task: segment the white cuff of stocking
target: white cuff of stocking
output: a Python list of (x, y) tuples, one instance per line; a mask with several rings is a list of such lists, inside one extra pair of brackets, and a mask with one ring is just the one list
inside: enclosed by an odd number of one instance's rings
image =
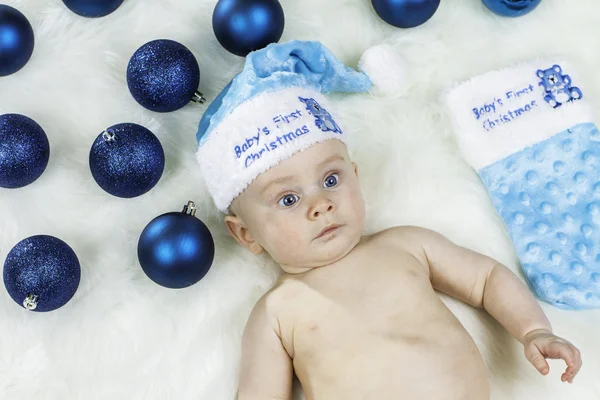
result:
[[(445, 99), (463, 155), (473, 168), (477, 170), (503, 159), (509, 155), (553, 136), (580, 123), (593, 121), (591, 110), (586, 99), (587, 92), (582, 77), (568, 60), (543, 59), (479, 75), (455, 87), (446, 94)], [(552, 90), (544, 85), (544, 78), (554, 79), (556, 83)], [(555, 100), (562, 101), (561, 97), (574, 99), (558, 105)]]

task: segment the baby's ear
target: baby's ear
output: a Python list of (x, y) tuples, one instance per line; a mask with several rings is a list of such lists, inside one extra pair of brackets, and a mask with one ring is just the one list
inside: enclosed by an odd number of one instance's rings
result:
[(254, 254), (259, 254), (264, 251), (263, 247), (258, 243), (249, 231), (243, 220), (237, 216), (231, 215), (227, 215), (224, 219), (225, 224), (228, 230), (231, 235), (235, 240)]
[(356, 176), (358, 177), (358, 167), (356, 163), (357, 162), (352, 162), (352, 163), (354, 170)]

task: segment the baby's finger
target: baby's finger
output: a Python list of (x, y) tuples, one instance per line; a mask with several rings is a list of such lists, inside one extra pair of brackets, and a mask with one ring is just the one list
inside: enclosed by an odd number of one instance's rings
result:
[(582, 364), (582, 361), (581, 354), (578, 348), (573, 345), (570, 345), (571, 350), (573, 353), (575, 357), (575, 362), (577, 366), (576, 374), (578, 373), (581, 368)]
[(546, 354), (549, 358), (556, 359), (562, 359), (566, 362), (567, 366), (566, 372), (561, 375), (561, 381), (565, 382), (566, 381), (572, 383), (573, 378), (579, 369), (579, 363), (575, 354), (571, 349), (570, 344), (562, 342), (556, 341), (550, 344), (545, 350)]
[(548, 374), (549, 370), (549, 366), (544, 356), (536, 346), (531, 344), (525, 348), (525, 356), (536, 369), (543, 375)]
[(574, 378), (579, 371), (581, 367), (582, 363), (581, 356), (579, 350), (573, 345), (569, 344), (568, 346), (569, 350), (573, 357), (573, 365), (571, 365), (567, 362), (568, 367), (563, 375), (562, 374), (561, 380), (568, 381), (572, 383)]

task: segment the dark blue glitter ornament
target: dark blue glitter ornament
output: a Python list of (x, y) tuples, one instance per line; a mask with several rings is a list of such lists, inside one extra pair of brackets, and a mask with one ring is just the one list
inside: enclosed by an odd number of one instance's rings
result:
[(165, 158), (163, 149), (159, 140), (153, 133), (144, 127), (133, 123), (122, 123), (110, 127), (100, 134), (93, 143), (89, 157), (90, 168), (93, 176), (99, 186), (107, 192), (117, 197), (130, 198), (142, 195), (152, 189), (160, 179), (164, 170)]
[(19, 114), (5, 114), (0, 116), (0, 187), (9, 188), (17, 188), (25, 186), (35, 181), (44, 171), (48, 163), (50, 151), (48, 139), (43, 129), (34, 120)]
[(4, 284), (11, 298), (18, 304), (29, 310), (41, 312), (51, 311), (59, 308), (66, 304), (74, 295), (80, 282), (80, 265), (77, 257), (71, 247), (61, 240), (52, 236), (44, 235), (38, 235), (24, 239), (14, 246), (8, 255), (4, 264), (3, 275)]
[(31, 25), (27, 19), (21, 12), (14, 8), (0, 3), (0, 76), (6, 76), (14, 73), (21, 69), (29, 60), (32, 54), (34, 47), (34, 33)]
[(541, 2), (541, 0), (483, 0), (484, 5), (495, 14), (506, 17), (518, 17), (527, 14), (535, 9)]
[(412, 28), (423, 24), (429, 20), (435, 13), (439, 6), (441, 0), (372, 0), (372, 5), (379, 16), (387, 23), (396, 27), (403, 28)]
[(127, 70), (127, 82), (130, 93), (139, 104), (152, 111), (159, 112), (170, 112), (180, 109), (191, 101), (203, 103), (205, 99), (198, 90), (200, 79), (200, 70), (196, 59), (189, 49), (176, 41), (164, 39), (147, 42), (137, 50), (130, 59)]
[(222, 46), (231, 53), (244, 57), (252, 51), (261, 49), (272, 43), (278, 42), (283, 34), (285, 23), (285, 18), (282, 6), (277, 0), (219, 0), (214, 10), (212, 20), (214, 34)]
[(138, 244), (138, 258), (141, 266), (146, 275), (154, 282), (164, 287), (176, 289), (188, 287), (196, 283), (204, 277), (210, 269), (214, 258), (214, 243), (211, 233), (202, 221), (195, 217), (195, 204), (190, 201), (184, 208), (182, 212), (172, 212), (161, 215), (151, 221), (144, 229), (140, 236)]
[(103, 17), (113, 12), (122, 4), (123, 0), (63, 0), (64, 4), (73, 12), (81, 16), (91, 18)]

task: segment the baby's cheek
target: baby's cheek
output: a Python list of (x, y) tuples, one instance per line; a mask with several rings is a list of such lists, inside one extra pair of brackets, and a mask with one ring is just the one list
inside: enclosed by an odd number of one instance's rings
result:
[(302, 252), (302, 247), (304, 246), (303, 233), (302, 227), (296, 226), (298, 225), (290, 221), (273, 221), (269, 226), (269, 233), (271, 252), (273, 256), (276, 254), (280, 254), (284, 256), (290, 256), (296, 254), (296, 252)]
[(352, 216), (357, 220), (364, 220), (365, 212), (365, 206), (363, 197), (361, 192), (359, 188), (356, 188), (351, 194), (348, 198), (349, 198)]

